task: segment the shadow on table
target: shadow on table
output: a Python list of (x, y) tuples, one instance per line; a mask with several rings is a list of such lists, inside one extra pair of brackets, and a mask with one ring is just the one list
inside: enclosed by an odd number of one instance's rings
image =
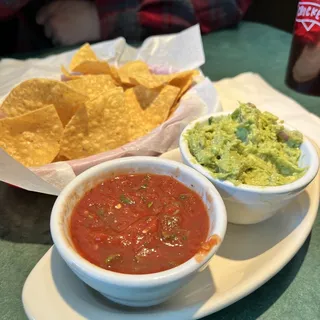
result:
[(0, 239), (4, 239), (8, 241), (23, 243), (27, 243), (48, 244), (52, 243), (49, 227), (51, 209), (56, 198), (57, 197), (37, 193), (24, 190), (10, 186), (4, 183), (0, 182)]
[(292, 259), (281, 271), (265, 284), (251, 294), (225, 309), (204, 318), (202, 320), (217, 319), (221, 320), (252, 319), (257, 319), (277, 301), (290, 285), (295, 278), (301, 267), (308, 250), (312, 233), (308, 237), (303, 245), (297, 253)]

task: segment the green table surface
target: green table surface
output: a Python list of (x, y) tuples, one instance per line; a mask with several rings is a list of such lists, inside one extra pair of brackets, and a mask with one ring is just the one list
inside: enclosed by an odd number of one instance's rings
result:
[[(49, 229), (49, 216), (55, 197), (25, 191), (0, 183), (0, 320), (26, 319), (21, 300), (21, 293), (24, 282), (29, 273), (39, 260), (52, 244)], [(291, 35), (268, 26), (247, 22), (241, 24), (239, 28), (217, 32), (203, 37), (203, 41), (206, 58), (206, 63), (203, 68), (204, 73), (214, 81), (222, 78), (235, 76), (240, 73), (250, 71), (258, 73), (278, 90), (295, 99), (307, 109), (320, 116), (319, 98), (306, 96), (295, 92), (286, 87), (284, 83), (284, 77), (291, 41)], [(311, 320), (320, 318), (320, 218), (318, 217), (311, 234), (294, 258), (273, 278), (255, 292), (229, 307), (204, 319), (214, 319), (275, 319), (279, 320), (286, 319), (306, 319)]]

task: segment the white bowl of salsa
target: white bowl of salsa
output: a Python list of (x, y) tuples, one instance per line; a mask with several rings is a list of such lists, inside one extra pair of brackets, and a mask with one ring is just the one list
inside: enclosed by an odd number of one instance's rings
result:
[(53, 240), (58, 251), (67, 264), (76, 275), (87, 284), (114, 302), (135, 307), (155, 305), (166, 300), (194, 277), (198, 272), (203, 270), (219, 247), (225, 235), (227, 221), (224, 203), (214, 186), (202, 175), (195, 170), (181, 163), (153, 157), (130, 157), (111, 161), (95, 166), (76, 177), (61, 193), (57, 199), (52, 210), (50, 227)]
[[(301, 154), (298, 162), (298, 166), (305, 169), (302, 176), (293, 182), (277, 186), (263, 186), (244, 184), (240, 184), (236, 185), (228, 180), (224, 180), (214, 177), (208, 169), (200, 164), (190, 150), (186, 137), (189, 131), (199, 124), (204, 125), (208, 124), (212, 118), (220, 118), (224, 116), (230, 115), (230, 112), (220, 112), (199, 118), (192, 122), (185, 128), (180, 137), (179, 145), (182, 159), (184, 163), (193, 168), (202, 174), (215, 185), (222, 197), (226, 206), (228, 222), (239, 224), (254, 224), (265, 220), (271, 217), (285, 206), (295, 197), (302, 192), (310, 184), (317, 174), (319, 167), (319, 157), (317, 151), (311, 142), (304, 136), (300, 148)], [(283, 122), (284, 129), (288, 132), (297, 130)]]

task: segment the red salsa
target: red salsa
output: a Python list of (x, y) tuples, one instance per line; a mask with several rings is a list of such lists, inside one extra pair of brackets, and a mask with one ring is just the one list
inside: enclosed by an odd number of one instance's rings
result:
[(106, 180), (88, 191), (76, 205), (72, 214), (70, 226), (72, 240), (77, 251), (86, 259), (92, 263), (105, 269), (128, 274), (143, 274), (159, 272), (172, 268), (185, 262), (199, 252), (207, 237), (209, 228), (209, 218), (204, 204), (198, 194), (170, 176), (150, 174), (124, 174)]

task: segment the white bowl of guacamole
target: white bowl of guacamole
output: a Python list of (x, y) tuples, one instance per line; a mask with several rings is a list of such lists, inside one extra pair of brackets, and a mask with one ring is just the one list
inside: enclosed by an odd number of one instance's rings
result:
[(184, 163), (199, 171), (213, 183), (221, 194), (226, 204), (229, 222), (240, 224), (252, 224), (268, 219), (283, 207), (294, 197), (304, 190), (316, 175), (319, 167), (319, 160), (317, 152), (311, 142), (298, 131), (281, 121), (274, 115), (268, 112), (261, 112), (252, 103), (242, 104), (232, 113), (218, 113), (199, 118), (188, 125), (182, 133), (180, 139), (180, 150)]

